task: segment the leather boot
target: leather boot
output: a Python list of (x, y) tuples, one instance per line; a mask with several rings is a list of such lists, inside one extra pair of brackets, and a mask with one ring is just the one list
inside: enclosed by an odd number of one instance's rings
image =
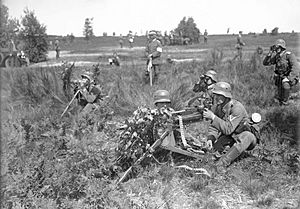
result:
[(227, 152), (227, 153), (223, 155), (217, 163), (217, 171), (220, 173), (225, 173), (226, 171), (226, 167), (228, 167), (231, 163), (232, 162), (241, 154), (239, 150), (234, 146), (232, 146)]

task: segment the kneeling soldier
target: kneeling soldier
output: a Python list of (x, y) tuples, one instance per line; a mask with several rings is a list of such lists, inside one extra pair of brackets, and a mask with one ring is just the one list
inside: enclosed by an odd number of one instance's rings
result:
[(245, 108), (239, 101), (232, 99), (231, 88), (230, 84), (223, 82), (217, 82), (212, 90), (213, 96), (213, 111), (205, 110), (203, 114), (204, 117), (211, 120), (208, 136), (208, 142), (214, 149), (220, 153), (224, 152), (226, 146), (229, 146), (230, 148), (226, 153), (222, 155), (217, 164), (217, 169), (221, 172), (225, 172), (225, 167), (229, 166), (241, 153), (247, 150), (252, 150), (259, 141), (259, 129), (256, 123), (260, 121), (260, 118), (254, 118), (253, 122), (249, 118)]

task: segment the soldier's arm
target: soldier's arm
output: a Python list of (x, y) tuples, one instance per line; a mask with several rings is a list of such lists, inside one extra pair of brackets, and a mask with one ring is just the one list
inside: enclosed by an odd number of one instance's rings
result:
[(295, 55), (289, 52), (286, 53), (288, 53), (287, 56), (288, 61), (292, 69), (291, 70), (290, 76), (289, 76), (292, 81), (295, 79), (298, 79), (299, 81), (300, 72), (300, 68), (299, 63), (298, 63), (296, 58)]
[(229, 116), (229, 117), (224, 120), (220, 118), (217, 116), (215, 116), (214, 120), (213, 120), (211, 125), (221, 132), (222, 134), (229, 135), (233, 133), (242, 120), (243, 120), (244, 116), (243, 112), (244, 112), (243, 108), (240, 106), (236, 106), (238, 107), (233, 108), (232, 112)]
[(276, 52), (274, 52), (271, 48), (270, 50), (266, 56), (265, 57), (263, 61), (263, 65), (268, 66), (276, 64), (276, 60), (275, 58)]
[(162, 46), (161, 42), (157, 40), (156, 42), (157, 44), (156, 49), (152, 54), (152, 58), (160, 57), (162, 52)]

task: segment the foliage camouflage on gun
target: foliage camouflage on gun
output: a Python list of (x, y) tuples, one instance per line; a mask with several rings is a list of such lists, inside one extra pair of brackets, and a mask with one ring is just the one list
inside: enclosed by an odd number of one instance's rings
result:
[[(179, 128), (180, 122), (179, 116), (181, 116), (183, 124), (187, 124), (197, 122), (203, 120), (203, 113), (204, 107), (190, 108), (178, 111), (173, 111), (170, 109), (165, 108), (152, 110), (151, 109), (142, 107), (135, 111), (133, 117), (127, 121), (127, 128), (121, 135), (119, 145), (116, 150), (117, 154), (117, 159), (115, 163), (119, 171), (126, 171), (118, 182), (119, 183), (125, 179), (133, 169), (138, 167), (146, 157), (153, 156), (155, 150), (162, 145), (164, 139), (168, 136), (170, 132), (174, 131)], [(165, 149), (195, 157), (197, 155), (175, 147)], [(178, 141), (178, 147), (183, 147), (182, 141)], [(159, 157), (165, 157), (164, 155)]]

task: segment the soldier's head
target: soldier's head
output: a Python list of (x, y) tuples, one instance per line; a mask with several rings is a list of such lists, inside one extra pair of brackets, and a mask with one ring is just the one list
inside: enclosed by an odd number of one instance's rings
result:
[(156, 31), (152, 30), (148, 33), (149, 39), (153, 39), (157, 37), (157, 35)]
[(282, 39), (277, 39), (275, 43), (275, 45), (277, 48), (281, 48), (282, 50), (286, 49), (286, 42)]
[(214, 100), (214, 104), (218, 105), (225, 104), (231, 100), (232, 96), (231, 91), (231, 87), (229, 83), (225, 82), (219, 82), (215, 84), (212, 91)]
[(167, 107), (171, 104), (170, 93), (166, 90), (157, 90), (154, 94), (154, 105), (159, 108), (163, 107)]
[(256, 50), (257, 54), (261, 55), (262, 53), (263, 55), (263, 48), (260, 46), (258, 46)]
[(92, 82), (92, 80), (90, 76), (86, 74), (81, 74), (82, 83), (86, 86), (91, 84)]
[(211, 70), (207, 71), (204, 75), (206, 78), (206, 83), (209, 85), (213, 84), (217, 82), (216, 78), (216, 74), (217, 74), (214, 70)]

